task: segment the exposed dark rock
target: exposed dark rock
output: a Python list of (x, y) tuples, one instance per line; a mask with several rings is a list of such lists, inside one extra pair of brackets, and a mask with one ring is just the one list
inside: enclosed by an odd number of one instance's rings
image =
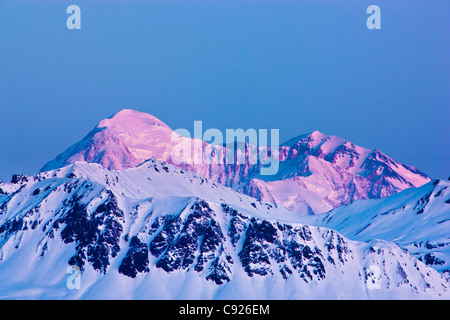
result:
[(86, 205), (82, 205), (75, 198), (73, 206), (70, 210), (59, 219), (55, 227), (59, 224), (64, 224), (65, 226), (61, 232), (61, 238), (66, 243), (75, 242), (77, 252), (70, 260), (69, 264), (74, 264), (83, 269), (86, 258), (96, 270), (105, 273), (110, 263), (109, 260), (115, 257), (120, 249), (119, 242), (123, 229), (121, 222), (125, 216), (117, 204), (117, 200), (111, 191), (107, 191), (107, 200), (102, 204), (98, 206), (96, 211), (89, 215)]
[[(186, 269), (193, 265), (198, 255), (194, 270), (199, 272), (203, 270), (207, 262), (212, 260), (221, 253), (222, 244), (225, 240), (220, 227), (214, 218), (214, 213), (206, 202), (199, 200), (190, 208), (190, 212), (184, 221), (179, 217), (169, 221), (165, 225), (150, 243), (150, 250), (153, 255), (159, 258), (155, 266), (169, 272), (179, 269)], [(216, 262), (217, 267), (222, 265)]]
[(119, 272), (125, 275), (130, 277), (135, 278), (138, 273), (149, 272), (149, 261), (148, 254), (149, 254), (147, 246), (145, 243), (141, 242), (137, 236), (133, 236), (130, 242), (129, 249), (119, 268)]
[(21, 174), (15, 174), (11, 176), (13, 177), (12, 178), (10, 183), (15, 184), (20, 183), (24, 183), (28, 182), (28, 179), (25, 175)]

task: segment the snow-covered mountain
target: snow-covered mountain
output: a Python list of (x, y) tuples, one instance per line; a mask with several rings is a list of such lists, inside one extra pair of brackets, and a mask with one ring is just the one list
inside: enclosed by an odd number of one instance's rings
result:
[(120, 170), (137, 166), (151, 158), (166, 161), (170, 159), (171, 151), (171, 138), (172, 130), (164, 123), (151, 115), (128, 109), (124, 109), (112, 117), (101, 121), (86, 137), (46, 164), (40, 171), (47, 171), (52, 169), (59, 168), (77, 161), (83, 161), (91, 163), (98, 163), (108, 169)]
[[(107, 169), (121, 170), (135, 167), (149, 159), (161, 160), (177, 165), (185, 170), (197, 172), (209, 179), (265, 202), (286, 206), (292, 211), (307, 214), (322, 213), (357, 199), (382, 198), (396, 193), (407, 188), (420, 186), (430, 181), (426, 175), (413, 167), (399, 163), (377, 150), (371, 150), (360, 147), (344, 139), (323, 134), (317, 131), (291, 139), (276, 150), (279, 155), (279, 172), (274, 175), (261, 175), (261, 162), (253, 161), (255, 156), (261, 154), (263, 162), (274, 150), (246, 144), (233, 151), (217, 145), (213, 146), (205, 142), (179, 136), (173, 140), (173, 131), (165, 124), (151, 115), (126, 109), (102, 121), (83, 139), (46, 164), (41, 171), (45, 171), (66, 166), (77, 161), (83, 161), (100, 164)], [(198, 148), (211, 159), (217, 159), (210, 164), (187, 161), (180, 163), (171, 160), (175, 146), (180, 144), (189, 144), (193, 149)], [(231, 152), (235, 152), (237, 158), (245, 159), (242, 164), (237, 163), (229, 164), (224, 158)]]
[(277, 175), (265, 177), (261, 176), (254, 177), (244, 188), (245, 193), (262, 200), (281, 204), (294, 211), (298, 211), (299, 205), (304, 202), (316, 213), (321, 213), (358, 199), (372, 199), (383, 198), (396, 193), (407, 188), (420, 186), (431, 180), (416, 168), (402, 164), (390, 158), (377, 150), (371, 150), (363, 148), (341, 138), (327, 135), (315, 131), (309, 134), (297, 137), (282, 145), (280, 152), (283, 156), (280, 165), (280, 169)]
[(384, 199), (355, 201), (354, 203), (334, 209), (327, 213), (303, 219), (306, 223), (334, 229), (353, 240), (364, 241), (375, 239), (382, 239), (394, 242), (407, 250), (417, 258), (450, 278), (450, 181), (434, 180), (419, 188), (411, 188)]
[[(362, 242), (352, 241), (332, 229), (309, 226), (300, 222), (306, 217), (279, 206), (262, 202), (237, 192), (199, 174), (153, 159), (137, 167), (119, 171), (109, 170), (98, 164), (78, 162), (30, 177), (20, 175), (14, 176), (11, 182), (0, 185), (0, 298), (87, 298), (220, 299), (276, 299), (407, 298), (450, 298), (448, 283), (437, 271), (426, 265), (392, 242), (381, 240)], [(71, 275), (69, 266), (78, 266), (82, 271), (80, 277), (80, 289), (69, 289), (67, 283)]]

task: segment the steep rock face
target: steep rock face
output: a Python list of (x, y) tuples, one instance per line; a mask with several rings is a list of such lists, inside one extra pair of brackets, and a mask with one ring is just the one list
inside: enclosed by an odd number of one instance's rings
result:
[[(407, 188), (420, 186), (431, 180), (416, 168), (398, 163), (377, 150), (365, 149), (341, 138), (323, 134), (317, 131), (294, 138), (277, 148), (250, 145), (246, 143), (236, 145), (233, 149), (209, 144), (201, 140), (182, 137), (175, 133), (165, 124), (151, 115), (126, 109), (104, 120), (80, 142), (75, 144), (43, 167), (41, 171), (56, 169), (78, 161), (97, 163), (108, 169), (122, 170), (135, 167), (149, 159), (159, 160), (174, 164), (185, 170), (199, 173), (208, 179), (234, 189), (263, 201), (285, 206), (296, 212), (308, 214), (324, 212), (357, 199), (370, 199), (387, 197)], [(279, 169), (275, 174), (265, 175), (260, 173), (269, 159), (279, 162)], [(179, 153), (186, 146), (188, 151)]]
[[(320, 280), (326, 278), (325, 259), (335, 262), (331, 256), (326, 257), (316, 245), (307, 226), (296, 228), (290, 225), (280, 224), (274, 225), (267, 221), (260, 221), (252, 219), (248, 227), (245, 237), (243, 248), (239, 255), (244, 269), (249, 276), (273, 274), (271, 259), (275, 262), (278, 268), (275, 272), (280, 272), (285, 280), (295, 273), (294, 276), (298, 276), (306, 282), (313, 280)], [(327, 246), (327, 253), (329, 253), (335, 248), (329, 244)]]
[(119, 273), (130, 277), (135, 278), (138, 273), (149, 272), (149, 262), (148, 253), (149, 255), (148, 247), (145, 243), (141, 242), (137, 236), (132, 236), (129, 246), (129, 249), (125, 257), (122, 261), (119, 268)]
[(83, 206), (77, 198), (73, 198), (69, 201), (74, 205), (54, 223), (52, 228), (57, 230), (60, 224), (65, 225), (61, 232), (61, 238), (65, 244), (76, 242), (76, 254), (70, 258), (69, 264), (78, 266), (82, 271), (86, 261), (90, 262), (95, 270), (105, 273), (110, 263), (109, 259), (116, 257), (120, 249), (119, 242), (123, 229), (121, 222), (124, 218), (124, 214), (117, 204), (117, 200), (111, 191), (105, 190), (106, 201), (98, 206), (92, 213), (88, 211), (87, 206)]
[(180, 219), (170, 220), (164, 225), (162, 229), (150, 243), (151, 253), (158, 258), (156, 267), (161, 268), (170, 273), (175, 270), (182, 269), (186, 269), (192, 266), (195, 271), (200, 272), (204, 270), (205, 266), (222, 253), (225, 239), (220, 227), (214, 218), (215, 214), (209, 207), (205, 201), (198, 201), (191, 206), (189, 215), (183, 220)]
[[(30, 287), (42, 297), (118, 297), (124, 291), (128, 297), (152, 298), (177, 297), (230, 298), (238, 292), (251, 296), (279, 298), (302, 297), (300, 289), (317, 298), (424, 297), (449, 297), (448, 284), (439, 274), (391, 242), (372, 240), (366, 243), (350, 241), (336, 231), (326, 228), (313, 227), (295, 221), (300, 216), (287, 213), (284, 208), (253, 202), (232, 190), (205, 181), (191, 173), (181, 173), (179, 168), (157, 162), (150, 162), (146, 165), (119, 172), (110, 172), (97, 165), (80, 164), (30, 177), (22, 187), (10, 195), (0, 195), (0, 205), (3, 209), (0, 218), (0, 297), (20, 297), (24, 292), (17, 288)], [(66, 267), (74, 264), (82, 270), (83, 291), (70, 291), (66, 286)], [(205, 195), (206, 199), (185, 192), (188, 185), (191, 192)], [(132, 180), (135, 190), (127, 188), (130, 184)], [(193, 280), (196, 286), (186, 288)], [(155, 288), (166, 288), (164, 292)]]

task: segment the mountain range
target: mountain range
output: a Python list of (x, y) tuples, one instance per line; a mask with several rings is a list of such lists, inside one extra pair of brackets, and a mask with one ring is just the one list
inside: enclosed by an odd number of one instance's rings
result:
[(261, 175), (261, 164), (268, 152), (263, 153), (261, 161), (250, 161), (258, 151), (258, 146), (246, 144), (232, 151), (245, 160), (241, 163), (228, 164), (224, 158), (228, 153), (226, 146), (214, 146), (200, 140), (201, 151), (213, 158), (222, 157), (220, 164), (214, 163), (204, 163), (196, 164), (191, 161), (176, 163), (171, 159), (176, 145), (182, 143), (194, 146), (197, 139), (181, 137), (173, 139), (174, 132), (163, 122), (151, 115), (128, 109), (124, 109), (113, 116), (100, 122), (87, 136), (44, 165), (41, 171), (46, 171), (57, 168), (79, 161), (100, 164), (107, 169), (120, 170), (135, 167), (149, 159), (153, 159), (175, 164), (186, 170), (200, 173), (205, 177), (262, 201), (284, 206), (295, 212), (312, 214), (324, 212), (357, 199), (367, 199), (382, 198), (396, 193), (407, 188), (420, 186), (430, 181), (429, 177), (416, 168), (397, 162), (379, 151), (362, 148), (342, 138), (326, 135), (317, 131), (291, 139), (277, 148), (279, 169), (276, 175)]
[[(10, 182), (0, 185), (0, 298), (61, 299), (383, 299), (449, 299), (449, 258), (450, 184), (445, 181), (432, 180), (416, 168), (399, 163), (380, 152), (359, 147), (344, 139), (315, 132), (294, 138), (276, 148), (280, 163), (278, 174), (271, 176), (261, 175), (261, 164), (248, 160), (260, 147), (246, 144), (233, 152), (247, 160), (241, 164), (174, 163), (171, 158), (176, 143), (199, 144), (207, 155), (226, 154), (228, 148), (180, 136), (173, 140), (173, 130), (152, 115), (126, 109), (100, 123), (84, 138), (50, 161), (34, 176), (14, 175)], [(68, 266), (80, 269), (80, 290), (68, 287)], [(268, 149), (261, 153), (268, 157), (273, 150)]]

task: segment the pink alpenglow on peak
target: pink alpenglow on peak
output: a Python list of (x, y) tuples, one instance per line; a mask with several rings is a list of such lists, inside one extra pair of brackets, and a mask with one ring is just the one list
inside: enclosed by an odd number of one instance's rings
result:
[[(149, 114), (144, 113), (129, 109), (124, 109), (110, 118), (101, 121), (98, 126), (100, 128), (106, 128), (111, 135), (121, 140), (136, 161), (138, 165), (151, 158), (155, 158), (159, 160), (167, 160), (170, 155), (170, 151), (168, 147), (171, 143), (171, 136), (173, 132), (166, 124), (155, 117)], [(137, 166), (133, 161), (124, 167), (110, 168), (119, 170)]]
[[(279, 155), (279, 167), (274, 175), (261, 175), (262, 164), (271, 151), (264, 148), (260, 162), (250, 161), (260, 147), (247, 144), (233, 151), (222, 146), (212, 145), (196, 138), (181, 137), (163, 122), (151, 115), (129, 109), (124, 109), (108, 119), (103, 120), (83, 139), (46, 164), (40, 171), (48, 171), (77, 162), (97, 163), (107, 169), (120, 170), (136, 167), (150, 159), (168, 162), (176, 165), (184, 170), (196, 172), (211, 180), (253, 197), (258, 200), (284, 206), (297, 213), (313, 214), (322, 213), (358, 199), (373, 199), (386, 197), (412, 187), (418, 187), (430, 181), (429, 177), (416, 168), (399, 163), (377, 150), (363, 148), (339, 137), (324, 134), (318, 131), (296, 137), (283, 144), (276, 150)], [(230, 163), (226, 161), (211, 162), (173, 161), (174, 150), (181, 145), (188, 145), (194, 150), (200, 146), (202, 155), (215, 160), (231, 152), (245, 161), (236, 163)], [(183, 154), (181, 160), (191, 159)]]
[(40, 171), (46, 171), (65, 166), (78, 161), (80, 162), (97, 163), (108, 169), (121, 170), (138, 166), (142, 163), (151, 158), (162, 160), (168, 160), (171, 151), (169, 147), (171, 143), (171, 139), (173, 131), (164, 123), (157, 118), (149, 114), (129, 109), (124, 109), (111, 117), (103, 120), (84, 138), (79, 142), (73, 145), (53, 160), (47, 163)]
[(163, 127), (170, 130), (170, 128), (163, 122), (154, 116), (149, 114), (130, 109), (123, 109), (111, 117), (103, 120), (98, 124), (98, 127), (103, 128), (107, 128), (118, 132), (125, 131), (130, 134), (135, 135), (137, 139), (144, 132), (150, 128), (157, 127)]

